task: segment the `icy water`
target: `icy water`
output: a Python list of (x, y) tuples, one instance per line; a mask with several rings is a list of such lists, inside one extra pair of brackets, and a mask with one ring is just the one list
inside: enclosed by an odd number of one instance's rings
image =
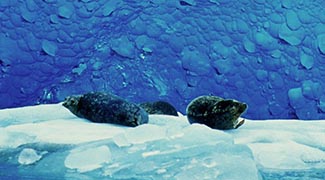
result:
[(57, 174), (58, 175), (53, 176), (53, 174), (42, 174), (36, 173), (32, 171), (28, 171), (26, 168), (22, 169), (17, 166), (13, 165), (5, 164), (2, 162), (0, 164), (0, 179), (3, 180), (46, 180), (44, 179), (51, 180), (64, 179), (64, 177)]
[(274, 171), (267, 171), (269, 170), (260, 171), (260, 172), (262, 176), (263, 180), (305, 180), (324, 180), (325, 178), (325, 170), (323, 169), (314, 169), (312, 170), (307, 170), (283, 171), (278, 171), (280, 170)]
[(2, 162), (0, 162), (0, 174), (1, 180), (12, 180), (16, 179), (18, 180), (23, 178), (19, 177), (18, 173), (16, 172), (18, 172), (18, 168), (16, 166), (12, 166), (7, 164), (5, 164)]
[[(1, 180), (62, 180), (66, 179), (67, 180), (72, 178), (75, 179), (89, 179), (88, 175), (82, 176), (84, 175), (75, 175), (71, 172), (69, 172), (65, 175), (60, 173), (46, 174), (42, 174), (35, 172), (29, 170), (29, 168), (24, 168), (22, 169), (16, 166), (0, 163), (0, 174)], [(312, 170), (300, 170), (290, 171), (282, 170), (284, 171), (274, 170), (260, 170), (262, 180), (319, 180), (325, 180), (325, 169), (314, 169)]]

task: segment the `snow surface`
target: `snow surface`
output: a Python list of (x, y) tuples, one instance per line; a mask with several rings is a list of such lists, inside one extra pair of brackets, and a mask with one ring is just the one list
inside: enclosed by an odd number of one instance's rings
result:
[(60, 104), (53, 104), (0, 110), (0, 179), (93, 179), (105, 177), (109, 179), (209, 179), (245, 179), (249, 180), (260, 179), (325, 179), (325, 121), (272, 120), (264, 121), (257, 121), (247, 120), (243, 126), (236, 130), (222, 131), (211, 129), (206, 126), (198, 124), (189, 124), (185, 116), (178, 117), (161, 115), (150, 115), (148, 124), (142, 125), (134, 128), (115, 125), (94, 123), (76, 117)]

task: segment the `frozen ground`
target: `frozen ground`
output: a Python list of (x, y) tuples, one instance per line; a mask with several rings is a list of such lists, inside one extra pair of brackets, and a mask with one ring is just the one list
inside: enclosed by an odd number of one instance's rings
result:
[(150, 123), (133, 128), (117, 126), (117, 125), (91, 123), (85, 120), (77, 118), (59, 104), (0, 110), (0, 176), (2, 180), (12, 179), (96, 179), (104, 177), (117, 180), (124, 179), (177, 179), (181, 180), (194, 179), (235, 179), (247, 180), (262, 179), (308, 179), (321, 180), (325, 179), (325, 121), (270, 120), (266, 121), (256, 121), (246, 120), (245, 124), (237, 130), (225, 131), (213, 130), (203, 125), (195, 124), (189, 126), (185, 116), (177, 117), (154, 115), (150, 116)]

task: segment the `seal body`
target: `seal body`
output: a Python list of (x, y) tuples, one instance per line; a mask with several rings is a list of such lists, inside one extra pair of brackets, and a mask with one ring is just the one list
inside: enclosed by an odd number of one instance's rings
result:
[(158, 101), (154, 102), (147, 102), (139, 104), (139, 106), (143, 108), (148, 114), (160, 114), (167, 115), (178, 116), (177, 110), (169, 103), (164, 101)]
[(226, 130), (231, 129), (235, 129), (242, 125), (244, 121), (237, 122), (239, 117), (247, 108), (247, 106), (245, 103), (239, 102), (235, 100), (230, 100), (224, 99), (220, 97), (214, 96), (200, 96), (191, 101), (187, 107), (186, 111), (188, 119), (190, 123), (199, 123), (204, 124), (214, 129)]
[(110, 123), (128, 126), (134, 127), (148, 122), (148, 113), (136, 104), (127, 101), (119, 97), (112, 94), (100, 92), (93, 92), (82, 95), (74, 96), (68, 96), (62, 105), (68, 109), (74, 114), (79, 117), (87, 119), (93, 122), (102, 123)]

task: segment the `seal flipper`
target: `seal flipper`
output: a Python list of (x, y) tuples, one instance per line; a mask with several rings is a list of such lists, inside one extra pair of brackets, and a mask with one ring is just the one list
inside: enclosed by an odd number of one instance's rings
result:
[(234, 128), (236, 129), (243, 125), (245, 121), (244, 119), (241, 121), (236, 125), (235, 126)]

